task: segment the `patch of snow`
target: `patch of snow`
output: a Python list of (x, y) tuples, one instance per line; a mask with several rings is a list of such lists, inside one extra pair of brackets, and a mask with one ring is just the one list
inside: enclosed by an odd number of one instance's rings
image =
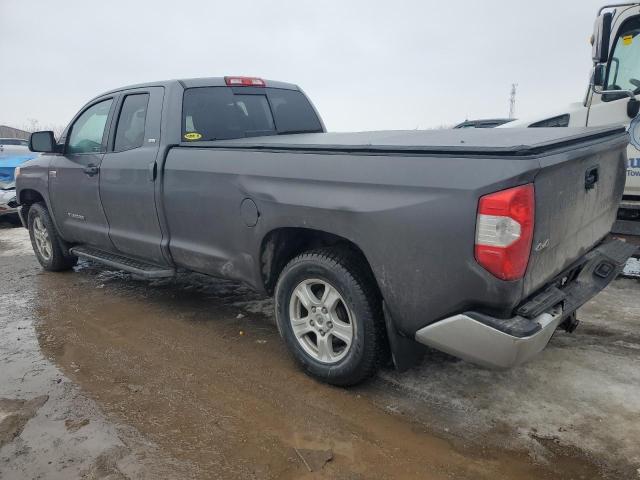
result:
[(629, 258), (627, 262), (623, 271), (623, 275), (629, 277), (640, 278), (640, 258)]

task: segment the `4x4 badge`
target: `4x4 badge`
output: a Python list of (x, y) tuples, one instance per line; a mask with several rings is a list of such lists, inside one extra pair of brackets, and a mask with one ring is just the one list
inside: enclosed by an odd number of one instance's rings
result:
[(542, 250), (548, 246), (549, 244), (549, 239), (546, 239), (542, 242), (538, 242), (534, 248), (535, 251), (538, 252)]

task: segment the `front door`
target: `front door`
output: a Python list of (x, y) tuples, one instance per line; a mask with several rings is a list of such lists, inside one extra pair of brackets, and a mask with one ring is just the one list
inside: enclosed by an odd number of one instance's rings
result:
[(155, 198), (157, 169), (156, 164), (160, 141), (161, 116), (164, 92), (162, 86), (124, 91), (119, 101), (113, 121), (112, 134), (102, 163), (100, 175), (100, 194), (102, 203), (109, 225), (109, 236), (116, 249), (126, 255), (140, 258), (159, 265), (168, 263), (161, 250), (162, 233), (158, 217)]
[(67, 132), (64, 153), (52, 156), (52, 161), (49, 168), (49, 192), (56, 223), (64, 239), (71, 242), (90, 245), (109, 250), (113, 249), (108, 234), (108, 224), (100, 202), (99, 188), (100, 168), (104, 153), (108, 136), (108, 127), (114, 108), (115, 99), (111, 97), (98, 100), (87, 107), (75, 118)]
[[(628, 164), (625, 195), (640, 196), (640, 115), (631, 120), (627, 113), (628, 95), (614, 93), (602, 95), (593, 95), (589, 111), (588, 126), (594, 126), (614, 124), (623, 124), (629, 128), (630, 142), (627, 152), (628, 158)], [(640, 99), (640, 16), (633, 16), (624, 21), (616, 35), (613, 51), (608, 64), (605, 90), (630, 90), (636, 94), (636, 99)]]

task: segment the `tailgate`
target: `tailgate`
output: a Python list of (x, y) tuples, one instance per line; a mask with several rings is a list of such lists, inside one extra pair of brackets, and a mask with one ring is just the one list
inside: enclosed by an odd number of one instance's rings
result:
[(589, 251), (609, 233), (616, 218), (617, 209), (623, 193), (625, 181), (627, 135), (616, 135), (611, 137), (569, 147), (540, 159), (541, 169), (535, 179), (535, 227), (530, 259), (524, 281), (524, 296), (530, 295)]

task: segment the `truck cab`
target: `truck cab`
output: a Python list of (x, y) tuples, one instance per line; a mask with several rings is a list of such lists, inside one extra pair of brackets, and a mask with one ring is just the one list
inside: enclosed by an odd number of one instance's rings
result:
[(523, 119), (506, 124), (501, 128), (520, 127), (571, 127), (622, 124), (628, 129), (630, 140), (627, 152), (628, 159), (625, 191), (613, 232), (619, 234), (640, 235), (640, 117), (638, 113), (640, 105), (640, 24), (640, 2), (606, 5), (601, 8), (596, 19), (592, 39), (592, 56), (594, 64), (590, 83), (582, 102), (573, 103), (567, 108), (536, 119)]

